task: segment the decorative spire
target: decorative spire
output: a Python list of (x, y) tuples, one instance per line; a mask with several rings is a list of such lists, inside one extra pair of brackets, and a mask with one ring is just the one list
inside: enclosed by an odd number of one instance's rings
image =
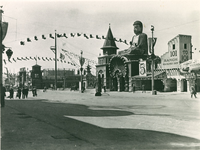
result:
[(115, 43), (115, 39), (114, 38), (110, 27), (110, 23), (109, 22), (109, 27), (105, 41), (103, 47), (100, 49), (118, 49), (118, 48)]

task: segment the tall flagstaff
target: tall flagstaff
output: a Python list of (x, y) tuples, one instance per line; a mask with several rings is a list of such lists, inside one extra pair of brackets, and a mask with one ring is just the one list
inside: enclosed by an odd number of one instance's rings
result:
[(55, 90), (57, 90), (57, 38), (56, 29), (55, 32)]

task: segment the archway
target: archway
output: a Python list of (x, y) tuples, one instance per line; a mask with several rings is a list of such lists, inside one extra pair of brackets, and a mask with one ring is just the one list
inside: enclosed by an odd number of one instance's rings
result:
[(126, 57), (122, 56), (121, 56), (116, 55), (112, 57), (109, 64), (109, 71), (112, 81), (112, 85), (111, 89), (113, 89), (115, 91), (125, 91), (126, 88), (128, 92), (128, 87), (124, 87), (127, 85), (129, 85), (124, 83), (128, 83), (127, 71), (128, 73), (128, 71), (126, 62), (128, 61)]

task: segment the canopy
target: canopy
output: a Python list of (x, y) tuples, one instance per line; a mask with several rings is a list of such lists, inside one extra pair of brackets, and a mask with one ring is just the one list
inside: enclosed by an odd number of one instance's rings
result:
[(200, 72), (200, 59), (196, 59), (198, 60), (189, 60), (185, 62), (180, 64), (180, 70), (182, 73), (195, 72)]

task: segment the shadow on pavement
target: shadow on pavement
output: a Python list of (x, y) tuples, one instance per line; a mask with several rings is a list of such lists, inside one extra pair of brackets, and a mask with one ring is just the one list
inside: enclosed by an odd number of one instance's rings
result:
[[(121, 116), (132, 115), (133, 112), (112, 110), (92, 110), (84, 105), (56, 103), (46, 103), (33, 100), (25, 101), (11, 101), (7, 102), (6, 107), (2, 111), (2, 130), (4, 134), (2, 137), (2, 150), (33, 150), (37, 149), (52, 150), (75, 150), (122, 150), (145, 149), (156, 149), (160, 150), (169, 149), (196, 149), (200, 148), (200, 141), (196, 139), (191, 138), (168, 133), (154, 131), (135, 129), (126, 129), (104, 128), (70, 118), (63, 117), (63, 115), (76, 116)], [(76, 145), (76, 148), (73, 146)]]

